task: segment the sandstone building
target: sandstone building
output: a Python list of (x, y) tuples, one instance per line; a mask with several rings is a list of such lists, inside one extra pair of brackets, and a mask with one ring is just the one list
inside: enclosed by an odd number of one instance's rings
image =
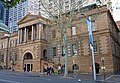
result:
[[(10, 34), (8, 46), (8, 60), (9, 64), (8, 65), (9, 67), (13, 67), (17, 71), (23, 71), (23, 66), (25, 66), (26, 70), (26, 71), (39, 72), (43, 72), (43, 68), (49, 66), (53, 67), (57, 70), (58, 65), (61, 66), (61, 69), (64, 70), (65, 65), (65, 59), (63, 47), (63, 42), (61, 34), (57, 28), (55, 27), (57, 26), (51, 26), (51, 22), (47, 19), (40, 16), (28, 14), (23, 19), (18, 22), (19, 29), (18, 32)], [(92, 24), (94, 49), (95, 61), (96, 69), (96, 73), (98, 73), (102, 74), (103, 72), (103, 65), (105, 69), (105, 73), (112, 74), (114, 74), (120, 71), (120, 39), (118, 35), (119, 34), (119, 30), (111, 15), (110, 11), (104, 7), (101, 8), (97, 8), (86, 11), (83, 13), (87, 16), (91, 16), (92, 20)], [(76, 15), (73, 21), (72, 20), (72, 25), (71, 27), (67, 29), (67, 44), (69, 61), (68, 63), (69, 71), (72, 73), (74, 65), (76, 68), (78, 73), (87, 73), (91, 74), (92, 72), (92, 63), (91, 52), (89, 44), (88, 31), (86, 23), (85, 16), (81, 15), (80, 13), (76, 13)], [(0, 62), (3, 67), (6, 66), (6, 61), (7, 43), (7, 39), (4, 35), (0, 40)], [(74, 62), (76, 64), (73, 64), (73, 60)]]

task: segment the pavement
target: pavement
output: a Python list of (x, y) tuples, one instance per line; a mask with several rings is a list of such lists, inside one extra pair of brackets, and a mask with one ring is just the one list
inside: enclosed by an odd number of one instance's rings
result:
[[(3, 75), (1, 74), (6, 75), (12, 77), (15, 77), (26, 78), (26, 77), (31, 79), (32, 80), (36, 79), (37, 78), (41, 78), (43, 80), (47, 80), (48, 82), (48, 80), (52, 82), (57, 79), (65, 80), (66, 81), (61, 83), (67, 83), (66, 79), (67, 80), (70, 81), (68, 83), (72, 82), (73, 81), (75, 83), (120, 83), (120, 74), (108, 76), (106, 74), (106, 78), (105, 81), (103, 75), (97, 75), (97, 80), (95, 81), (93, 80), (93, 76), (88, 74), (80, 74), (78, 75), (74, 78), (72, 73), (66, 78), (63, 77), (63, 74), (49, 75), (44, 75), (43, 73), (35, 72), (22, 72), (14, 71), (0, 70), (0, 74)], [(16, 83), (14, 82), (6, 82), (9, 83)], [(19, 82), (22, 83), (28, 83), (26, 82)], [(1, 82), (1, 77), (0, 80)], [(43, 82), (38, 82), (41, 83)], [(11, 78), (13, 79), (15, 78)], [(2, 83), (4, 83), (3, 81)], [(30, 83), (32, 83), (31, 81)]]

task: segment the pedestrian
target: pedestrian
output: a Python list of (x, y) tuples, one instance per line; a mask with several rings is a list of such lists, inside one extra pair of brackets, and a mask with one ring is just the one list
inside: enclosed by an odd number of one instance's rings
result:
[(44, 76), (47, 71), (46, 67), (45, 69), (44, 67), (43, 70)]
[(54, 74), (54, 69), (52, 67), (51, 69), (53, 76), (55, 73)]
[(47, 75), (49, 75), (50, 71), (48, 66), (47, 69)]
[(12, 71), (14, 71), (14, 67), (12, 65)]
[(52, 69), (53, 68), (49, 67), (49, 75), (53, 74), (52, 73)]
[(26, 70), (25, 65), (23, 68), (24, 73)]

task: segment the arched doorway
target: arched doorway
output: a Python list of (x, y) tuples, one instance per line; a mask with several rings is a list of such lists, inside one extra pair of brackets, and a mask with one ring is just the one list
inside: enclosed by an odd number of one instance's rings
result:
[(73, 70), (78, 70), (79, 68), (80, 67), (76, 64), (75, 63), (72, 67)]
[(31, 53), (29, 53), (29, 52), (25, 54), (23, 58), (23, 62), (24, 68), (23, 66), (24, 71), (30, 72), (31, 70), (32, 72), (33, 66), (32, 61), (33, 57)]
[(97, 63), (95, 63), (96, 73), (97, 74), (99, 74), (100, 65)]
[(45, 48), (43, 51), (43, 60), (47, 61), (48, 59), (47, 54), (47, 50)]

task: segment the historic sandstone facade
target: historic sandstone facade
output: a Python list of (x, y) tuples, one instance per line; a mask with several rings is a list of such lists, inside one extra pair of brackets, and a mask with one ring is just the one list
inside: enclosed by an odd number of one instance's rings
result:
[[(59, 64), (64, 71), (64, 66), (65, 60), (63, 46), (63, 41), (60, 33), (55, 26), (49, 26), (51, 25), (50, 21), (42, 17), (34, 15), (26, 15), (22, 20), (18, 22), (19, 30), (17, 35), (17, 33), (13, 34), (11, 34), (10, 39), (11, 40), (14, 40), (13, 44), (17, 38), (18, 40), (18, 44), (11, 47), (8, 51), (9, 57), (15, 55), (14, 60), (14, 67), (16, 71), (21, 71), (23, 70), (23, 66), (25, 66), (27, 72), (28, 71), (39, 72), (37, 71), (43, 72), (43, 68), (49, 66), (55, 67), (56, 69)], [(92, 20), (93, 28), (93, 33), (94, 49), (96, 68), (96, 72), (101, 74), (102, 72), (103, 74), (103, 69), (100, 68), (104, 66), (105, 66), (105, 72), (111, 74), (117, 73), (120, 69), (120, 51), (119, 53), (120, 45), (120, 39), (118, 35), (119, 31), (109, 11), (104, 6), (103, 8), (90, 10), (85, 12), (86, 17), (87, 15), (91, 16)], [(92, 63), (91, 52), (89, 44), (88, 32), (86, 23), (85, 16), (83, 16), (79, 13), (77, 13), (73, 21), (72, 20), (72, 27), (70, 28), (67, 29), (67, 44), (69, 60), (68, 64), (69, 70), (71, 73), (73, 70), (73, 60), (76, 65), (77, 72), (82, 73), (92, 73)], [(5, 57), (6, 53), (6, 46), (0, 50), (1, 54), (1, 55)], [(6, 42), (6, 38), (2, 37), (3, 38), (0, 40), (1, 46), (3, 42)], [(5, 60), (4, 59), (1, 66), (5, 66)], [(71, 33), (73, 30), (72, 28), (73, 26), (75, 35)], [(9, 63), (9, 67), (11, 67), (12, 63)], [(10, 59), (7, 61), (11, 61)], [(10, 41), (9, 40), (9, 42), (10, 45)]]

